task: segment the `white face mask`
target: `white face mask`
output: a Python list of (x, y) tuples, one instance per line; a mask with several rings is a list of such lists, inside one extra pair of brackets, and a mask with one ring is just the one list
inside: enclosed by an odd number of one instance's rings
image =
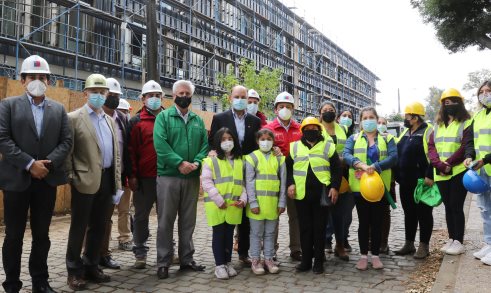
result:
[(221, 148), (225, 153), (226, 151), (226, 153), (231, 151), (234, 147), (234, 142), (232, 141), (225, 141), (221, 142)]
[(260, 140), (259, 143), (259, 147), (262, 152), (269, 152), (271, 149), (273, 145), (273, 141), (267, 140)]
[(480, 94), (478, 97), (479, 102), (481, 102), (484, 106), (488, 108), (491, 107), (491, 93), (482, 93), (484, 94)]
[(27, 86), (27, 90), (31, 96), (36, 97), (43, 97), (47, 89), (47, 87), (45, 83), (39, 80), (32, 80)]
[(257, 104), (252, 103), (247, 105), (247, 112), (252, 115), (256, 115), (256, 114), (258, 110), (258, 104)]
[(290, 119), (292, 115), (292, 111), (285, 107), (278, 111), (278, 115), (280, 119), (284, 120), (288, 120)]

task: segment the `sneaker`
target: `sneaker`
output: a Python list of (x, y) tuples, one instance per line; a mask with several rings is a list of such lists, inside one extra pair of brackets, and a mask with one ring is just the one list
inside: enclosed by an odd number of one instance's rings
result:
[(227, 266), (225, 265), (218, 265), (220, 266), (216, 266), (215, 271), (215, 275), (217, 278), (218, 279), (224, 280), (229, 279), (229, 275), (227, 271)]
[(272, 259), (267, 259), (266, 261), (265, 259), (264, 266), (265, 270), (272, 274), (277, 274), (279, 272), (279, 268), (278, 267)]
[(227, 263), (226, 267), (228, 274), (229, 277), (232, 277), (237, 276), (238, 273), (237, 272), (234, 268), (231, 262), (230, 262), (228, 263)]
[(485, 245), (482, 249), (474, 253), (473, 254), (473, 255), (476, 259), (480, 259), (484, 258), (487, 254), (491, 253), (491, 245)]
[(254, 258), (255, 259), (252, 259), (251, 269), (254, 274), (259, 275), (263, 275), (265, 272), (262, 262), (258, 259)]
[(446, 253), (448, 249), (449, 249), (453, 242), (453, 239), (448, 239), (444, 246), (440, 249), (441, 252)]
[(146, 257), (137, 257), (133, 266), (134, 269), (145, 269), (146, 265)]
[(251, 259), (247, 256), (239, 256), (239, 261), (241, 261), (243, 265), (249, 266), (250, 264), (251, 266)]
[(357, 263), (356, 265), (356, 269), (361, 270), (363, 271), (368, 269), (368, 258), (366, 257), (361, 257)]
[(128, 251), (132, 251), (133, 247), (133, 245), (132, 241), (127, 241), (129, 242), (119, 242), (118, 248), (121, 250)]
[(481, 257), (481, 262), (487, 265), (491, 266), (491, 252), (489, 253), (485, 256), (482, 259)]
[(380, 270), (378, 269), (382, 269), (384, 268), (383, 264), (378, 256), (372, 256), (371, 260), (373, 269)]
[(459, 255), (463, 253), (464, 253), (465, 249), (463, 245), (457, 240), (454, 240), (452, 244), (446, 251), (447, 254), (452, 255)]

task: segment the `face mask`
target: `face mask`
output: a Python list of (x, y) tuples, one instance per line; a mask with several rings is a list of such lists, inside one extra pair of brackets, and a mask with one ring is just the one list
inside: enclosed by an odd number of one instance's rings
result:
[(411, 128), (410, 119), (404, 119), (404, 127), (409, 128)]
[(179, 106), (179, 107), (184, 109), (188, 108), (191, 103), (191, 97), (187, 97), (185, 96), (181, 97), (177, 96), (175, 99), (175, 104)]
[(36, 97), (40, 97), (44, 96), (45, 92), (46, 92), (47, 88), (46, 84), (39, 80), (34, 80), (30, 82), (29, 82), (27, 86), (27, 90), (31, 96)]
[(225, 141), (221, 142), (221, 148), (225, 153), (226, 151), (226, 153), (231, 151), (234, 147), (234, 142), (232, 141)]
[(290, 119), (292, 115), (292, 111), (285, 107), (278, 111), (278, 117), (283, 120), (288, 120)]
[(88, 102), (92, 107), (96, 109), (100, 109), (104, 104), (106, 99), (104, 95), (97, 93), (90, 93), (89, 95)]
[(234, 110), (236, 110), (241, 111), (246, 109), (247, 105), (247, 101), (246, 99), (234, 98), (233, 97), (232, 105)]
[(377, 126), (377, 130), (381, 133), (383, 133), (387, 132), (387, 126), (383, 124), (378, 124)]
[(118, 96), (110, 95), (111, 96), (107, 96), (105, 101), (104, 106), (105, 106), (110, 109), (115, 110), (119, 105), (119, 98)]
[(247, 111), (249, 114), (256, 115), (256, 114), (258, 110), (258, 104), (257, 104), (252, 103), (247, 105)]
[(363, 120), (362, 123), (363, 130), (366, 132), (372, 132), (376, 130), (377, 128), (377, 121), (374, 119), (370, 119), (366, 120)]
[(444, 113), (445, 111), (447, 115), (455, 116), (458, 111), (459, 107), (459, 105), (457, 104), (454, 104), (450, 105), (444, 105)]
[(266, 152), (265, 153), (270, 151), (273, 145), (273, 141), (267, 140), (260, 140), (259, 143), (259, 147), (262, 152)]
[(329, 112), (324, 112), (322, 115), (322, 120), (326, 122), (326, 123), (330, 123), (334, 121), (336, 114), (335, 116), (335, 112), (327, 111)]
[(352, 119), (348, 117), (344, 116), (340, 118), (340, 125), (347, 126), (345, 127), (350, 127), (352, 124)]
[(484, 106), (488, 108), (491, 107), (491, 93), (482, 93), (484, 94), (480, 94), (478, 97), (479, 102), (484, 105)]
[(145, 102), (146, 106), (151, 110), (155, 110), (153, 111), (160, 109), (161, 105), (161, 98), (155, 97), (149, 97), (151, 98), (147, 98), (147, 99)]
[(307, 141), (312, 142), (316, 142), (318, 139), (320, 135), (320, 132), (317, 130), (304, 130), (303, 132), (303, 136)]

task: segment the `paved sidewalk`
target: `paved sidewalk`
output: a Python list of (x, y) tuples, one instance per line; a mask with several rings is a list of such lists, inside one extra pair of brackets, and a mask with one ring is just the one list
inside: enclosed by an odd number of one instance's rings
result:
[(466, 252), (459, 256), (445, 255), (435, 283), (431, 292), (455, 292), (462, 293), (467, 292), (478, 293), (491, 292), (491, 266), (487, 266), (478, 260), (474, 258), (472, 254), (483, 246), (483, 230), (482, 221), (479, 209), (476, 204), (476, 199), (477, 195), (468, 194), (465, 205), (464, 210), (466, 214), (466, 227), (464, 240), (464, 244), (466, 248)]
[[(354, 249), (349, 262), (342, 262), (330, 254), (326, 263), (324, 275), (315, 275), (311, 272), (303, 273), (295, 273), (295, 263), (289, 258), (288, 241), (288, 227), (286, 214), (281, 216), (280, 227), (279, 248), (280, 274), (274, 275), (254, 276), (249, 269), (240, 265), (234, 252), (233, 263), (239, 271), (238, 277), (225, 281), (218, 281), (214, 275), (214, 264), (211, 246), (211, 228), (207, 227), (204, 213), (203, 202), (199, 201), (198, 218), (194, 239), (196, 249), (195, 258), (197, 262), (206, 265), (206, 272), (178, 272), (178, 266), (171, 267), (169, 280), (158, 280), (156, 276), (156, 254), (155, 250), (156, 220), (155, 213), (151, 217), (151, 235), (147, 269), (137, 270), (130, 268), (134, 262), (133, 253), (117, 250), (117, 241), (112, 239), (113, 256), (122, 266), (121, 270), (105, 270), (112, 278), (112, 282), (100, 285), (90, 284), (88, 292), (211, 292), (215, 293), (236, 291), (245, 292), (404, 292), (410, 275), (421, 261), (416, 261), (410, 256), (396, 256), (391, 252), (388, 256), (380, 255), (386, 269), (379, 271), (371, 269), (364, 272), (356, 271), (355, 265), (358, 258), (357, 225), (356, 210), (353, 211), (354, 219), (350, 232), (350, 242)], [(65, 253), (70, 217), (56, 217), (51, 227), (51, 236), (52, 242), (49, 260), (50, 280), (52, 287), (59, 292), (70, 292), (66, 282)], [(403, 212), (399, 204), (399, 208), (392, 212), (392, 226), (390, 238), (390, 248), (394, 250), (402, 246), (404, 239)], [(27, 269), (28, 255), (24, 252), (22, 262), (22, 280), (24, 284), (24, 292), (30, 292), (31, 284)], [(434, 210), (435, 231), (445, 227), (442, 205)], [(26, 231), (24, 251), (28, 252), (30, 248), (30, 232)], [(117, 238), (117, 225), (113, 225), (113, 239)], [(5, 276), (0, 263), (0, 281), (4, 280)], [(112, 218), (117, 224), (117, 215)]]

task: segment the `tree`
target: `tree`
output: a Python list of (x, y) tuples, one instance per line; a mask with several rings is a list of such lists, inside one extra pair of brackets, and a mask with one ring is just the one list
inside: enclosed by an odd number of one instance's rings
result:
[(228, 107), (230, 104), (228, 96), (232, 88), (236, 85), (242, 85), (249, 89), (255, 89), (259, 94), (261, 98), (261, 102), (258, 109), (268, 114), (272, 111), (270, 106), (278, 93), (279, 88), (283, 71), (279, 68), (273, 69), (264, 66), (261, 70), (257, 71), (255, 62), (247, 59), (241, 59), (239, 66), (239, 78), (234, 73), (229, 71), (227, 74), (218, 74), (217, 80), (222, 83), (226, 93), (219, 97), (214, 97), (221, 102), (224, 108)]
[[(468, 75), (468, 79), (467, 83), (464, 84), (463, 89), (463, 90), (468, 91), (474, 91), (478, 89), (485, 81), (491, 80), (491, 70), (487, 69), (482, 69), (482, 70), (471, 72)], [(477, 95), (473, 92), (473, 96)]]
[(425, 23), (432, 23), (435, 27), (437, 36), (441, 43), (449, 50), (455, 53), (463, 50), (468, 47), (477, 45), (482, 50), (486, 48), (491, 49), (491, 1), (485, 0), (411, 0), (411, 3), (414, 8), (418, 9)]
[(425, 119), (428, 120), (434, 121), (438, 112), (439, 112), (441, 106), (440, 103), (440, 98), (443, 91), (443, 90), (433, 86), (429, 88), (429, 93), (427, 97), (425, 99), (425, 108), (426, 112)]
[(387, 120), (391, 122), (402, 122), (404, 121), (404, 117), (403, 117), (398, 113), (397, 113), (394, 112), (389, 115), (388, 114)]

